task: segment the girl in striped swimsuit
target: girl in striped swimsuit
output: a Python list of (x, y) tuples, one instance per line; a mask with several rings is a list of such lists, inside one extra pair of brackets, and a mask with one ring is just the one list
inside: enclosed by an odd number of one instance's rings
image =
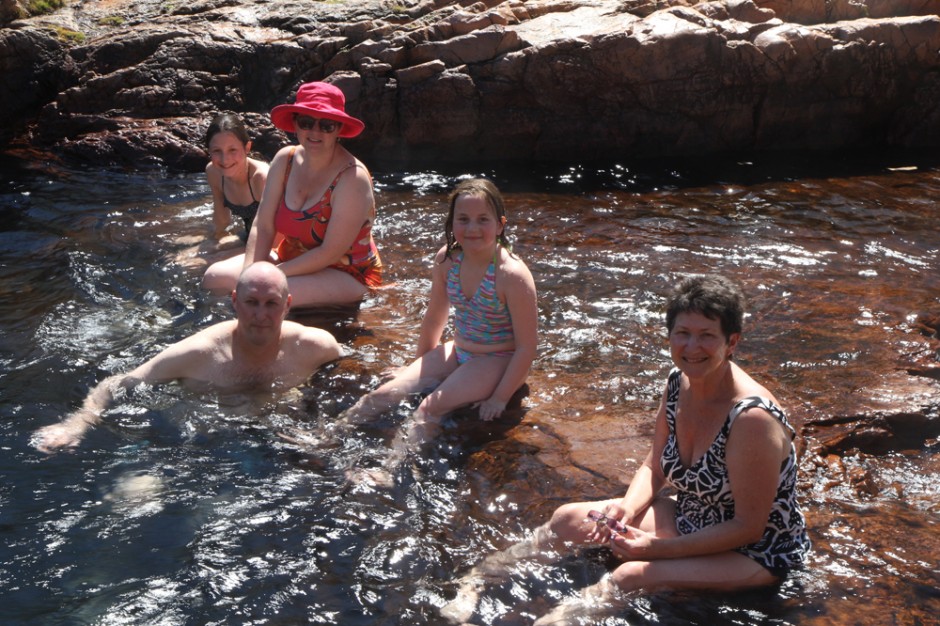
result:
[[(476, 405), (482, 420), (488, 421), (500, 416), (514, 393), (524, 384), (536, 352), (537, 336), (537, 307), (534, 281), (525, 263), (511, 252), (505, 233), (506, 220), (503, 199), (494, 184), (484, 178), (462, 181), (450, 195), (450, 207), (445, 226), (446, 245), (438, 251), (432, 273), (430, 300), (422, 323), (415, 361), (398, 372), (395, 377), (364, 397), (345, 414), (348, 421), (365, 421), (395, 406), (407, 395), (431, 389), (393, 443), (393, 451), (386, 464), (386, 470), (393, 470), (409, 452), (436, 435), (443, 416), (461, 406)], [(452, 306), (454, 310), (454, 338), (441, 343)]]

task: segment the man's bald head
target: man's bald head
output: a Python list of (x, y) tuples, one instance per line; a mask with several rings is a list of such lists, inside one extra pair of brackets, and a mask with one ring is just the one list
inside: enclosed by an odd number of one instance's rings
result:
[(288, 313), (291, 301), (287, 279), (282, 270), (267, 262), (257, 262), (242, 271), (232, 295), (232, 302), (238, 324), (236, 334), (254, 346), (261, 346), (279, 343), (282, 324)]
[(260, 261), (254, 263), (243, 270), (238, 279), (235, 290), (235, 296), (238, 297), (248, 286), (255, 285), (273, 286), (280, 293), (283, 298), (287, 298), (289, 294), (289, 290), (287, 278), (283, 271), (275, 265), (266, 261)]

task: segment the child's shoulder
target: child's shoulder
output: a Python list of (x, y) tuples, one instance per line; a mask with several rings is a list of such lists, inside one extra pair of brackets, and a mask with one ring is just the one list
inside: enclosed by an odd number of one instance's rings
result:
[(508, 250), (502, 248), (500, 265), (497, 277), (497, 289), (511, 289), (514, 291), (534, 292), (534, 279), (529, 269), (523, 260), (517, 255), (512, 253)]
[(529, 271), (527, 266), (520, 256), (509, 249), (499, 246), (500, 261), (500, 265), (504, 272), (520, 272), (527, 275)]
[(268, 172), (269, 168), (269, 163), (263, 160), (253, 158), (249, 158), (248, 160), (253, 169), (252, 176), (266, 176)]
[(447, 257), (447, 247), (445, 246), (435, 252), (430, 263), (431, 274), (435, 277), (441, 276), (442, 277), (446, 275), (453, 263), (452, 257)]
[(451, 252), (449, 257), (447, 253), (448, 249), (447, 245), (444, 245), (435, 253), (434, 258), (435, 265), (447, 263), (449, 264), (453, 262), (453, 258), (456, 251)]

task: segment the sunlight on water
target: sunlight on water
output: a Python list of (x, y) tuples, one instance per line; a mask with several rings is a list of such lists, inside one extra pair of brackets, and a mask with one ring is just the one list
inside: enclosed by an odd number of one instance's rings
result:
[[(350, 434), (336, 431), (333, 417), (414, 353), (435, 250), (441, 246), (447, 194), (457, 177), (435, 171), (376, 175), (380, 215), (375, 228), (391, 286), (367, 298), (357, 313), (322, 322), (350, 354), (280, 400), (200, 396), (174, 386), (137, 388), (122, 399), (74, 453), (42, 459), (28, 444), (29, 434), (78, 405), (90, 385), (206, 325), (231, 316), (229, 303), (194, 290), (199, 272), (171, 263), (179, 251), (205, 235), (211, 209), (202, 177), (87, 172), (26, 174), (7, 185), (0, 237), (0, 407), (4, 454), (0, 456), (0, 583), (8, 600), (0, 609), (3, 623), (185, 624), (204, 623), (441, 624), (437, 611), (455, 592), (455, 579), (488, 553), (524, 538), (570, 492), (568, 468), (554, 429), (572, 419), (587, 440), (611, 440), (625, 476), (634, 471), (651, 433), (647, 415), (654, 413), (669, 360), (661, 324), (663, 298), (676, 276), (690, 269), (719, 269), (739, 278), (754, 301), (740, 357), (750, 370), (804, 392), (794, 414), (837, 413), (859, 391), (882, 384), (873, 373), (896, 368), (898, 346), (915, 351), (914, 311), (936, 309), (938, 268), (934, 201), (940, 189), (935, 173), (904, 173), (840, 179), (756, 175), (743, 161), (703, 180), (673, 165), (652, 172), (624, 165), (562, 167), (519, 174), (489, 172), (506, 191), (514, 249), (531, 267), (539, 288), (540, 344), (530, 392), (512, 435), (473, 432), (462, 414), (390, 492), (348, 484), (347, 472), (378, 465), (412, 401)], [(631, 600), (602, 622), (607, 625), (694, 623), (780, 624), (849, 623), (859, 603), (912, 620), (938, 603), (921, 581), (934, 575), (940, 470), (935, 443), (920, 441), (896, 451), (847, 453), (839, 458), (849, 482), (831, 466), (805, 463), (804, 481), (815, 550), (810, 567), (776, 589), (740, 594), (655, 594)], [(506, 583), (488, 587), (473, 622), (485, 626), (526, 624), (578, 589), (599, 580), (611, 565), (602, 550), (516, 565)], [(301, 448), (280, 437), (295, 428), (309, 431), (311, 445)], [(597, 434), (592, 418), (610, 413), (623, 417)], [(547, 465), (540, 453), (553, 454), (560, 468)], [(885, 346), (883, 330), (898, 336)]]

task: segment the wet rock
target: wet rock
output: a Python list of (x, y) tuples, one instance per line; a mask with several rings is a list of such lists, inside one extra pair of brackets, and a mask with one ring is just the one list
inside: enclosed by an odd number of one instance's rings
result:
[(910, 342), (906, 345), (906, 349), (902, 355), (902, 366), (910, 375), (921, 376), (934, 379), (940, 379), (940, 314), (921, 312), (914, 321), (912, 328), (926, 338), (926, 342)]
[(23, 8), (21, 3), (15, 0), (0, 0), (0, 24), (7, 24), (24, 16), (25, 14), (25, 9)]
[[(185, 169), (200, 169), (202, 129), (214, 112), (227, 109), (251, 115), (252, 134), (276, 137), (265, 115), (272, 106), (290, 99), (299, 82), (321, 79), (342, 82), (350, 112), (364, 119), (367, 131), (353, 142), (356, 153), (364, 158), (463, 161), (483, 159), (571, 159), (687, 155), (733, 150), (822, 149), (880, 145), (925, 146), (940, 136), (940, 80), (938, 0), (792, 1), (717, 0), (712, 2), (595, 0), (589, 3), (560, 0), (461, 2), (343, 2), (228, 0), (172, 6), (156, 1), (114, 1), (75, 3), (51, 16), (18, 21), (0, 34), (0, 53), (8, 87), (0, 97), (8, 114), (0, 130), (7, 152), (36, 152), (134, 165), (158, 162)], [(278, 146), (269, 145), (262, 154), (270, 157)], [(81, 36), (66, 39), (61, 28)]]
[(882, 455), (894, 451), (925, 448), (930, 440), (940, 435), (940, 405), (935, 404), (918, 411), (859, 415), (817, 420), (804, 427), (804, 433), (819, 442), (814, 454), (824, 458), (859, 451), (871, 454)]
[(940, 338), (940, 313), (920, 313), (915, 320), (915, 327), (921, 331), (925, 335), (932, 338)]
[(35, 118), (45, 104), (54, 99), (64, 86), (77, 80), (74, 61), (69, 54), (67, 45), (56, 36), (54, 32), (39, 28), (25, 27), (16, 29), (6, 28), (0, 30), (0, 107), (4, 112), (4, 121), (0, 126), (0, 142), (5, 143), (17, 135), (29, 142), (29, 131), (21, 126), (28, 120)]
[(838, 21), (868, 18), (882, 18), (903, 15), (925, 15), (936, 14), (939, 7), (936, 0), (871, 0), (864, 2), (849, 0), (758, 0), (759, 6), (773, 11), (780, 19), (805, 24), (815, 24)]
[(877, 495), (880, 489), (869, 471), (859, 467), (854, 467), (849, 473), (848, 477), (853, 487), (857, 493), (870, 497)]

